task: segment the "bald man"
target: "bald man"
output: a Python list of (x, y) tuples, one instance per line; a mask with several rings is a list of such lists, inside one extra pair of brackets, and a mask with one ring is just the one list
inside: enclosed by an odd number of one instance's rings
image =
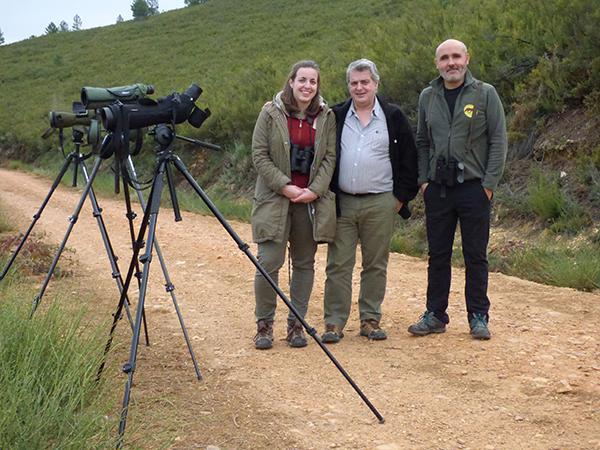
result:
[(420, 189), (424, 197), (429, 256), (426, 310), (419, 320), (408, 328), (409, 333), (418, 336), (444, 332), (449, 321), (447, 311), (451, 277), (451, 261), (453, 244), (457, 223), (460, 223), (463, 253), (466, 269), (465, 296), (470, 333), (474, 339), (490, 339), (491, 335), (488, 327), (490, 302), (487, 295), (488, 277), (487, 249), (489, 237), (491, 200), (503, 172), (507, 150), (507, 141), (504, 109), (494, 86), (475, 79), (468, 69), (470, 58), (465, 43), (449, 38), (438, 46), (435, 53), (435, 63), (440, 75), (420, 93), (416, 146), (417, 144)]

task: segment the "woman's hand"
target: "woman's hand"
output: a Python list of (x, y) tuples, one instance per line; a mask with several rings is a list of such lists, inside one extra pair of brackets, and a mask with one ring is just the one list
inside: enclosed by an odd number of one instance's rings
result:
[(283, 187), (281, 191), (281, 194), (292, 201), (298, 197), (303, 194), (303, 189), (295, 185), (292, 185), (288, 184)]
[(298, 196), (290, 200), (295, 203), (309, 203), (317, 199), (318, 197), (316, 194), (309, 189), (308, 188), (304, 188), (303, 190), (302, 188), (302, 193)]

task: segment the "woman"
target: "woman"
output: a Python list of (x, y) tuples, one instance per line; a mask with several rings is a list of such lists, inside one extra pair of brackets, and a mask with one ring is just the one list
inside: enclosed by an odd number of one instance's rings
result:
[[(335, 234), (335, 195), (328, 189), (335, 165), (335, 117), (320, 96), (320, 69), (314, 61), (304, 60), (294, 64), (281, 92), (277, 93), (272, 101), (264, 105), (255, 125), (252, 144), (252, 155), (257, 177), (252, 215), (253, 240), (258, 244), (258, 261), (277, 284), (279, 271), (285, 260), (286, 245), (289, 241), (292, 270), (290, 288), (291, 302), (303, 318), (306, 313), (314, 279), (314, 258), (318, 242), (331, 242)], [(253, 340), (257, 349), (271, 349), (273, 342), (273, 324), (277, 302), (276, 293), (258, 270), (255, 276), (255, 286), (257, 333)], [(290, 311), (288, 318), (287, 341), (291, 347), (303, 347), (307, 344), (302, 325)]]

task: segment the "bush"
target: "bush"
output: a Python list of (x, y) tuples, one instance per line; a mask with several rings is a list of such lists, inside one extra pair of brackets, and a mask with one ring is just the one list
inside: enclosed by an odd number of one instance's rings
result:
[(507, 273), (513, 275), (522, 277), (542, 283), (588, 291), (600, 288), (600, 260), (598, 256), (600, 249), (597, 245), (583, 246), (573, 248), (557, 245), (552, 246), (543, 244), (536, 247), (528, 247), (517, 250), (510, 255), (507, 260)]
[(558, 176), (550, 176), (541, 171), (535, 171), (533, 174), (533, 179), (528, 186), (528, 203), (532, 211), (543, 220), (551, 220), (560, 217), (566, 206), (566, 198), (562, 190), (558, 180)]

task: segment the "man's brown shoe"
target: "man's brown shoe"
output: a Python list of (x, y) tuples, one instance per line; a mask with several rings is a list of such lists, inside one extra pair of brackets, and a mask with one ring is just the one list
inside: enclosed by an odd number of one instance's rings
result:
[(386, 332), (380, 328), (378, 321), (373, 319), (361, 320), (360, 335), (367, 337), (371, 340), (385, 340), (387, 337)]
[(325, 331), (321, 337), (321, 341), (324, 343), (337, 343), (342, 339), (344, 335), (342, 331), (338, 326), (331, 324), (326, 324)]

